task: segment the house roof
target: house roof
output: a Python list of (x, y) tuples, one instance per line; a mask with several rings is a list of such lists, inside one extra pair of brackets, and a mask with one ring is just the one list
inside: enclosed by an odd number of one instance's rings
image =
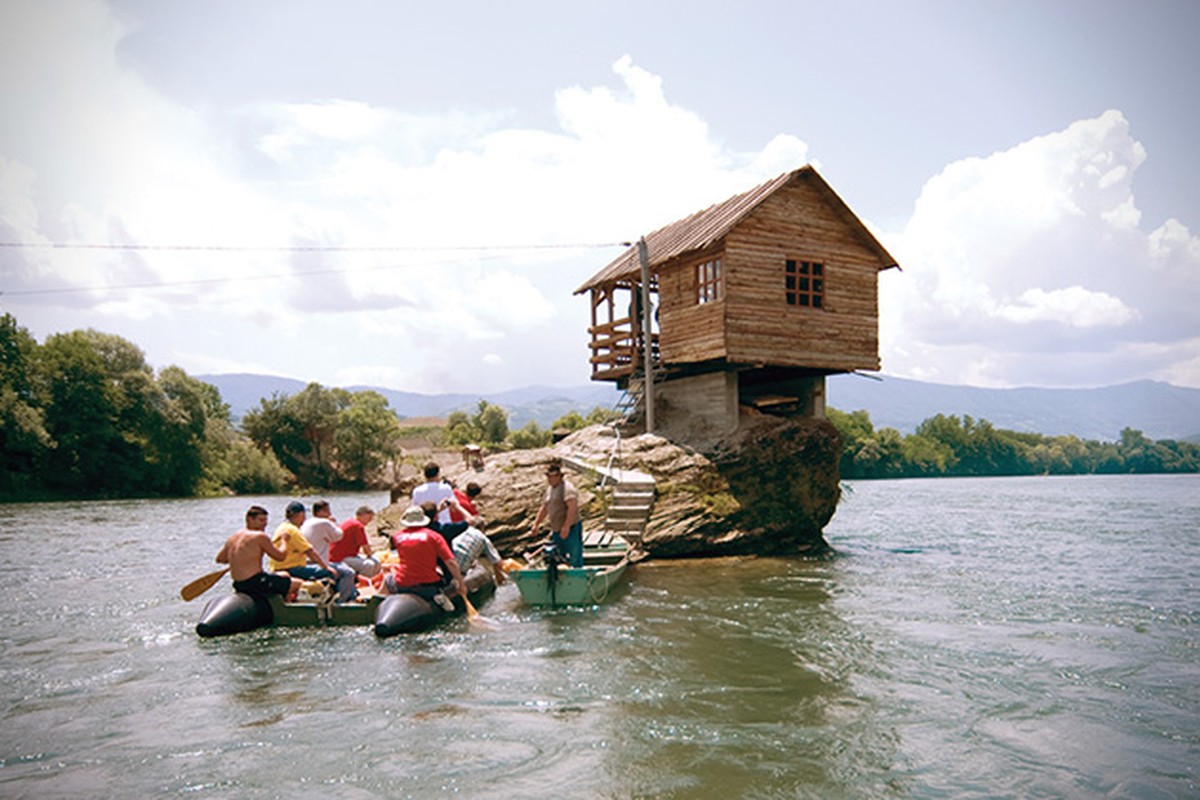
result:
[[(894, 259), (811, 165), (781, 175), (746, 192), (730, 198), (645, 235), (651, 271), (681, 254), (706, 248), (724, 237), (754, 209), (782, 188), (793, 181), (810, 180), (847, 223), (856, 230), (866, 246), (879, 257), (881, 270), (899, 266)], [(637, 248), (634, 244), (575, 291), (579, 294), (599, 286), (635, 279), (641, 274)]]

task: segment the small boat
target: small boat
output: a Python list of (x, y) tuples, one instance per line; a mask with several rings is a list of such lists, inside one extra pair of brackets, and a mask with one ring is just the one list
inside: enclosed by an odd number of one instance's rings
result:
[(510, 572), (509, 576), (516, 584), (524, 602), (529, 605), (542, 606), (591, 605), (604, 602), (621, 583), (631, 562), (630, 545), (621, 537), (605, 531), (589, 534), (584, 543), (584, 567), (572, 568), (556, 562), (534, 561), (530, 566)]
[[(376, 637), (385, 639), (399, 634), (426, 630), (446, 618), (465, 613), (466, 604), (451, 586), (447, 593), (455, 607), (455, 611), (446, 611), (436, 604), (414, 594), (374, 595), (363, 601), (348, 603), (335, 603), (312, 600), (285, 602), (282, 597), (258, 598), (236, 592), (212, 600), (205, 606), (195, 630), (202, 637), (209, 638), (245, 632), (268, 626), (286, 627), (373, 626)], [(492, 571), (477, 566), (472, 568), (464, 578), (472, 604), (480, 603), (494, 592), (495, 586)]]

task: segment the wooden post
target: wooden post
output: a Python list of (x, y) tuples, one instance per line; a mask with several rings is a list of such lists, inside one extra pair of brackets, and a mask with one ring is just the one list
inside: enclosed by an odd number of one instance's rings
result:
[(654, 393), (652, 347), (652, 315), (650, 295), (650, 278), (648, 250), (644, 237), (640, 237), (638, 244), (640, 264), (642, 309), (643, 313), (642, 328), (644, 355), (643, 365), (646, 432), (651, 434), (654, 429)]

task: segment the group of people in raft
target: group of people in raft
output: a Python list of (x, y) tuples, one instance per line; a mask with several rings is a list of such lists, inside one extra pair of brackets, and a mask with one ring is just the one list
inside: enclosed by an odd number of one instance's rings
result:
[[(440, 467), (432, 461), (424, 467), (425, 482), (412, 489), (411, 503), (399, 520), (404, 527), (390, 537), (391, 552), (380, 557), (372, 550), (365, 530), (376, 514), (368, 505), (358, 508), (354, 517), (337, 524), (327, 500), (313, 502), (311, 518), (298, 500), (287, 503), (284, 522), (267, 536), (268, 510), (255, 504), (246, 511), (245, 528), (230, 536), (216, 556), (216, 562), (230, 565), (234, 591), (257, 597), (280, 595), (292, 601), (306, 582), (317, 581), (335, 585), (335, 603), (357, 602), (360, 586), (381, 594), (414, 593), (451, 611), (454, 606), (444, 591), (452, 584), (461, 596), (467, 595), (463, 576), (475, 561), (486, 561), (499, 585), (507, 582), (502, 560), (491, 540), (481, 531), (483, 521), (474, 502), (482, 488), (471, 482), (462, 492), (441, 477)], [(545, 550), (573, 566), (583, 566), (582, 528), (577, 489), (563, 476), (561, 465), (555, 461), (545, 469), (548, 485), (532, 529), (536, 536), (545, 520), (549, 529)], [(263, 556), (269, 559), (269, 572), (262, 569)]]

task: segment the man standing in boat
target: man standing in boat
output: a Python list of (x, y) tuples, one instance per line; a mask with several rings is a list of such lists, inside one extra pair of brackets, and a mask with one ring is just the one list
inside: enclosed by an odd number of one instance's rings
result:
[(571, 567), (583, 567), (582, 521), (579, 512), (579, 497), (577, 489), (563, 476), (561, 464), (555, 460), (546, 470), (548, 486), (544, 499), (534, 522), (532, 532), (534, 536), (539, 535), (542, 521), (547, 520), (550, 531), (545, 550), (547, 554), (555, 553), (566, 558)]
[(216, 562), (229, 564), (234, 590), (254, 597), (266, 597), (270, 595), (294, 596), (300, 587), (302, 581), (282, 573), (268, 573), (262, 569), (262, 559), (265, 554), (273, 559), (282, 560), (286, 554), (275, 546), (265, 532), (268, 519), (267, 509), (253, 504), (246, 512), (244, 529), (230, 536), (215, 558)]

